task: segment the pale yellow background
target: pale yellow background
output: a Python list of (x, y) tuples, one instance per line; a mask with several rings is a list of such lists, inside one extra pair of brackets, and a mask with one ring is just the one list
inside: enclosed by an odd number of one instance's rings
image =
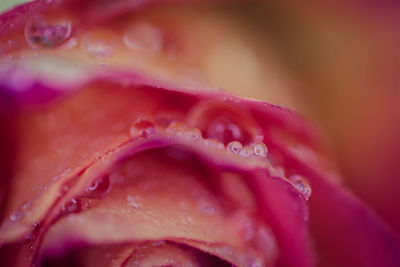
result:
[(25, 2), (29, 2), (26, 0), (0, 0), (0, 9), (1, 11), (9, 9), (14, 6), (21, 3)]

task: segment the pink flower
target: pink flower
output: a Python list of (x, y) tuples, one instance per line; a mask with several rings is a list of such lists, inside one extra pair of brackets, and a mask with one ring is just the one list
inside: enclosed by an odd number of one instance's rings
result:
[[(1, 16), (0, 36), (2, 68), (0, 83), (0, 124), (1, 192), (0, 266), (280, 266), (400, 266), (400, 241), (385, 224), (341, 184), (333, 163), (316, 130), (291, 110), (256, 100), (245, 99), (209, 88), (202, 79), (185, 81), (170, 74), (183, 71), (172, 59), (180, 50), (179, 35), (175, 35), (173, 23), (169, 24), (143, 21), (140, 12), (157, 7), (157, 2), (141, 1), (37, 1), (17, 7)], [(162, 74), (157, 67), (163, 63), (175, 71)]]

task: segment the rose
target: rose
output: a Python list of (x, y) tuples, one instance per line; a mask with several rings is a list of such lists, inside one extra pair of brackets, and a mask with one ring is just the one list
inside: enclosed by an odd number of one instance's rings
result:
[[(2, 161), (2, 172), (6, 174), (2, 204), (3, 222), (0, 232), (2, 264), (7, 266), (52, 265), (105, 265), (140, 264), (144, 265), (201, 264), (206, 266), (230, 263), (240, 266), (274, 265), (283, 266), (310, 266), (318, 262), (321, 266), (348, 266), (357, 264), (365, 266), (398, 266), (398, 242), (392, 233), (362, 204), (332, 178), (334, 170), (315, 133), (302, 119), (287, 109), (256, 101), (242, 99), (218, 92), (190, 91), (179, 85), (127, 71), (117, 64), (118, 54), (131, 55), (120, 44), (117, 29), (121, 24), (119, 13), (126, 11), (127, 2), (104, 7), (98, 1), (87, 2), (83, 7), (67, 1), (50, 5), (40, 2), (28, 4), (2, 16), (2, 42), (7, 48), (5, 58), (23, 55), (20, 63), (7, 66), (2, 78), (2, 120), (2, 157), (9, 162)], [(132, 49), (161, 41), (151, 51), (159, 49), (171, 56), (176, 48), (167, 41), (173, 33), (172, 27), (165, 27), (164, 32), (143, 23), (134, 33), (142, 38), (125, 42)], [(17, 38), (23, 32), (30, 48)], [(191, 89), (201, 86), (190, 81), (186, 86)], [(47, 72), (49, 68), (63, 68), (62, 72)], [(91, 67), (94, 62), (106, 71)], [(63, 61), (62, 53), (73, 62)], [(83, 49), (89, 56), (76, 52)]]

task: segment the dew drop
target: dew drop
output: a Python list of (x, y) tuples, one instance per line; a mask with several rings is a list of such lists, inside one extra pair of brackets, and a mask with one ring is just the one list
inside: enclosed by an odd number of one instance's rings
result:
[(23, 213), (19, 211), (16, 211), (12, 213), (9, 218), (11, 222), (15, 222), (23, 218)]
[(243, 132), (239, 126), (228, 119), (223, 117), (221, 117), (212, 121), (207, 130), (207, 135), (208, 137), (215, 138), (226, 143), (230, 141), (228, 140), (238, 140), (243, 138)]
[(257, 228), (255, 223), (253, 219), (245, 212), (244, 211), (240, 211), (233, 215), (232, 219), (235, 224), (237, 230), (241, 235), (244, 241), (248, 242), (254, 239), (256, 235)]
[(110, 184), (110, 180), (108, 177), (104, 177), (94, 181), (90, 186), (86, 188), (86, 192), (89, 194), (88, 197), (95, 198), (101, 198), (105, 196), (110, 190), (111, 188)]
[[(258, 229), (255, 236), (254, 241), (253, 239), (254, 244), (259, 251), (262, 252), (262, 255), (265, 255), (267, 259), (274, 259), (277, 257), (278, 253), (278, 246), (277, 246), (275, 238), (271, 230), (265, 226), (261, 225), (259, 225)], [(260, 266), (264, 266), (266, 264), (264, 264)]]
[(294, 175), (288, 178), (297, 189), (304, 197), (307, 200), (311, 197), (312, 191), (311, 187), (304, 177), (303, 177), (300, 175)]
[(167, 129), (167, 132), (170, 134), (177, 136), (182, 136), (184, 135), (186, 130), (186, 126), (183, 123), (175, 121), (171, 123), (170, 124)]
[(246, 157), (250, 157), (253, 153), (253, 151), (251, 147), (250, 146), (247, 146), (243, 147), (239, 153), (240, 156)]
[(200, 198), (197, 202), (197, 206), (203, 214), (208, 215), (214, 215), (215, 211), (214, 207), (206, 200), (204, 198)]
[(31, 47), (36, 48), (53, 48), (61, 44), (65, 41), (71, 36), (72, 26), (72, 22), (70, 18), (64, 14), (55, 13), (53, 14), (47, 14), (37, 15), (29, 19), (29, 20), (25, 26), (24, 32), (26, 41)]
[(11, 35), (13, 36), (9, 36), (6, 40), (1, 40), (0, 43), (0, 55), (8, 53), (15, 51), (20, 50), (24, 47), (25, 42), (23, 38), (17, 35)]
[(240, 153), (243, 147), (241, 143), (238, 141), (233, 141), (229, 143), (228, 142), (227, 149), (227, 150), (233, 153), (238, 154)]
[(139, 119), (131, 125), (130, 134), (133, 137), (142, 137), (146, 138), (150, 135), (154, 134), (156, 132), (154, 124), (151, 121), (143, 119)]
[(187, 220), (191, 225), (195, 225), (193, 224), (195, 223), (193, 218), (189, 216), (188, 218), (187, 216)]
[(156, 241), (152, 243), (153, 247), (159, 247), (166, 244), (165, 241), (161, 240), (160, 241)]
[(66, 203), (65, 203), (62, 211), (63, 215), (66, 215), (72, 213), (80, 212), (81, 210), (81, 200), (79, 199), (74, 198), (72, 199)]
[(155, 54), (160, 52), (163, 46), (163, 37), (160, 31), (155, 27), (146, 22), (136, 22), (135, 24), (131, 25), (124, 35), (124, 41), (127, 47), (131, 49), (144, 51), (149, 51), (150, 53)]
[(85, 34), (82, 40), (81, 44), (84, 51), (88, 52), (88, 54), (94, 57), (98, 57), (102, 58), (107, 57), (111, 57), (115, 52), (117, 48), (118, 44), (118, 39), (116, 33), (108, 29), (102, 28), (97, 28), (91, 30)]
[(200, 140), (202, 136), (201, 131), (195, 128), (191, 129), (188, 129), (184, 131), (184, 137), (189, 140), (194, 141)]
[(253, 154), (258, 157), (267, 157), (268, 153), (268, 150), (265, 144), (263, 143), (255, 143), (257, 144), (253, 144), (252, 148), (253, 150)]
[(206, 139), (204, 142), (205, 145), (211, 147), (211, 148), (215, 148), (219, 150), (221, 150), (225, 149), (225, 147), (223, 143), (213, 139)]
[(127, 200), (129, 205), (132, 207), (136, 209), (140, 209), (142, 206), (141, 202), (140, 201), (139, 197), (130, 195), (127, 195)]

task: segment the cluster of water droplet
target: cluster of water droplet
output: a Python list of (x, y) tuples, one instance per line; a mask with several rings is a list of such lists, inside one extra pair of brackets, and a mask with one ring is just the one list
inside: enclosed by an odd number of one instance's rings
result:
[[(101, 27), (92, 28), (87, 30), (81, 35), (78, 30), (74, 30), (74, 20), (72, 15), (62, 11), (54, 10), (50, 13), (38, 14), (29, 18), (24, 27), (24, 38), (11, 34), (5, 39), (0, 41), (0, 54), (6, 54), (17, 50), (21, 50), (25, 47), (23, 39), (25, 39), (26, 44), (33, 49), (51, 49), (55, 48), (65, 50), (74, 48), (79, 43), (82, 50), (92, 57), (101, 58), (105, 58), (113, 56), (117, 50), (123, 43), (127, 49), (140, 54), (153, 55), (159, 54), (165, 45), (164, 34), (159, 28), (145, 21), (136, 21), (128, 25), (121, 36), (118, 31), (111, 28)], [(102, 62), (103, 66), (107, 63)]]
[(304, 197), (307, 201), (311, 197), (312, 191), (310, 184), (309, 184), (303, 176), (299, 175), (293, 175), (288, 178), (289, 180)]
[(202, 132), (198, 129), (189, 127), (184, 123), (179, 121), (172, 121), (166, 126), (161, 126), (149, 120), (144, 119), (140, 119), (133, 123), (130, 131), (131, 137), (141, 137), (146, 139), (158, 132), (169, 137), (185, 141), (191, 141), (198, 142), (212, 149), (221, 150), (225, 150), (235, 155), (245, 157), (266, 158), (268, 155), (268, 149), (264, 143), (258, 142), (251, 143), (245, 146), (244, 147), (240, 141), (231, 141), (226, 146), (221, 142), (219, 140), (203, 138)]

